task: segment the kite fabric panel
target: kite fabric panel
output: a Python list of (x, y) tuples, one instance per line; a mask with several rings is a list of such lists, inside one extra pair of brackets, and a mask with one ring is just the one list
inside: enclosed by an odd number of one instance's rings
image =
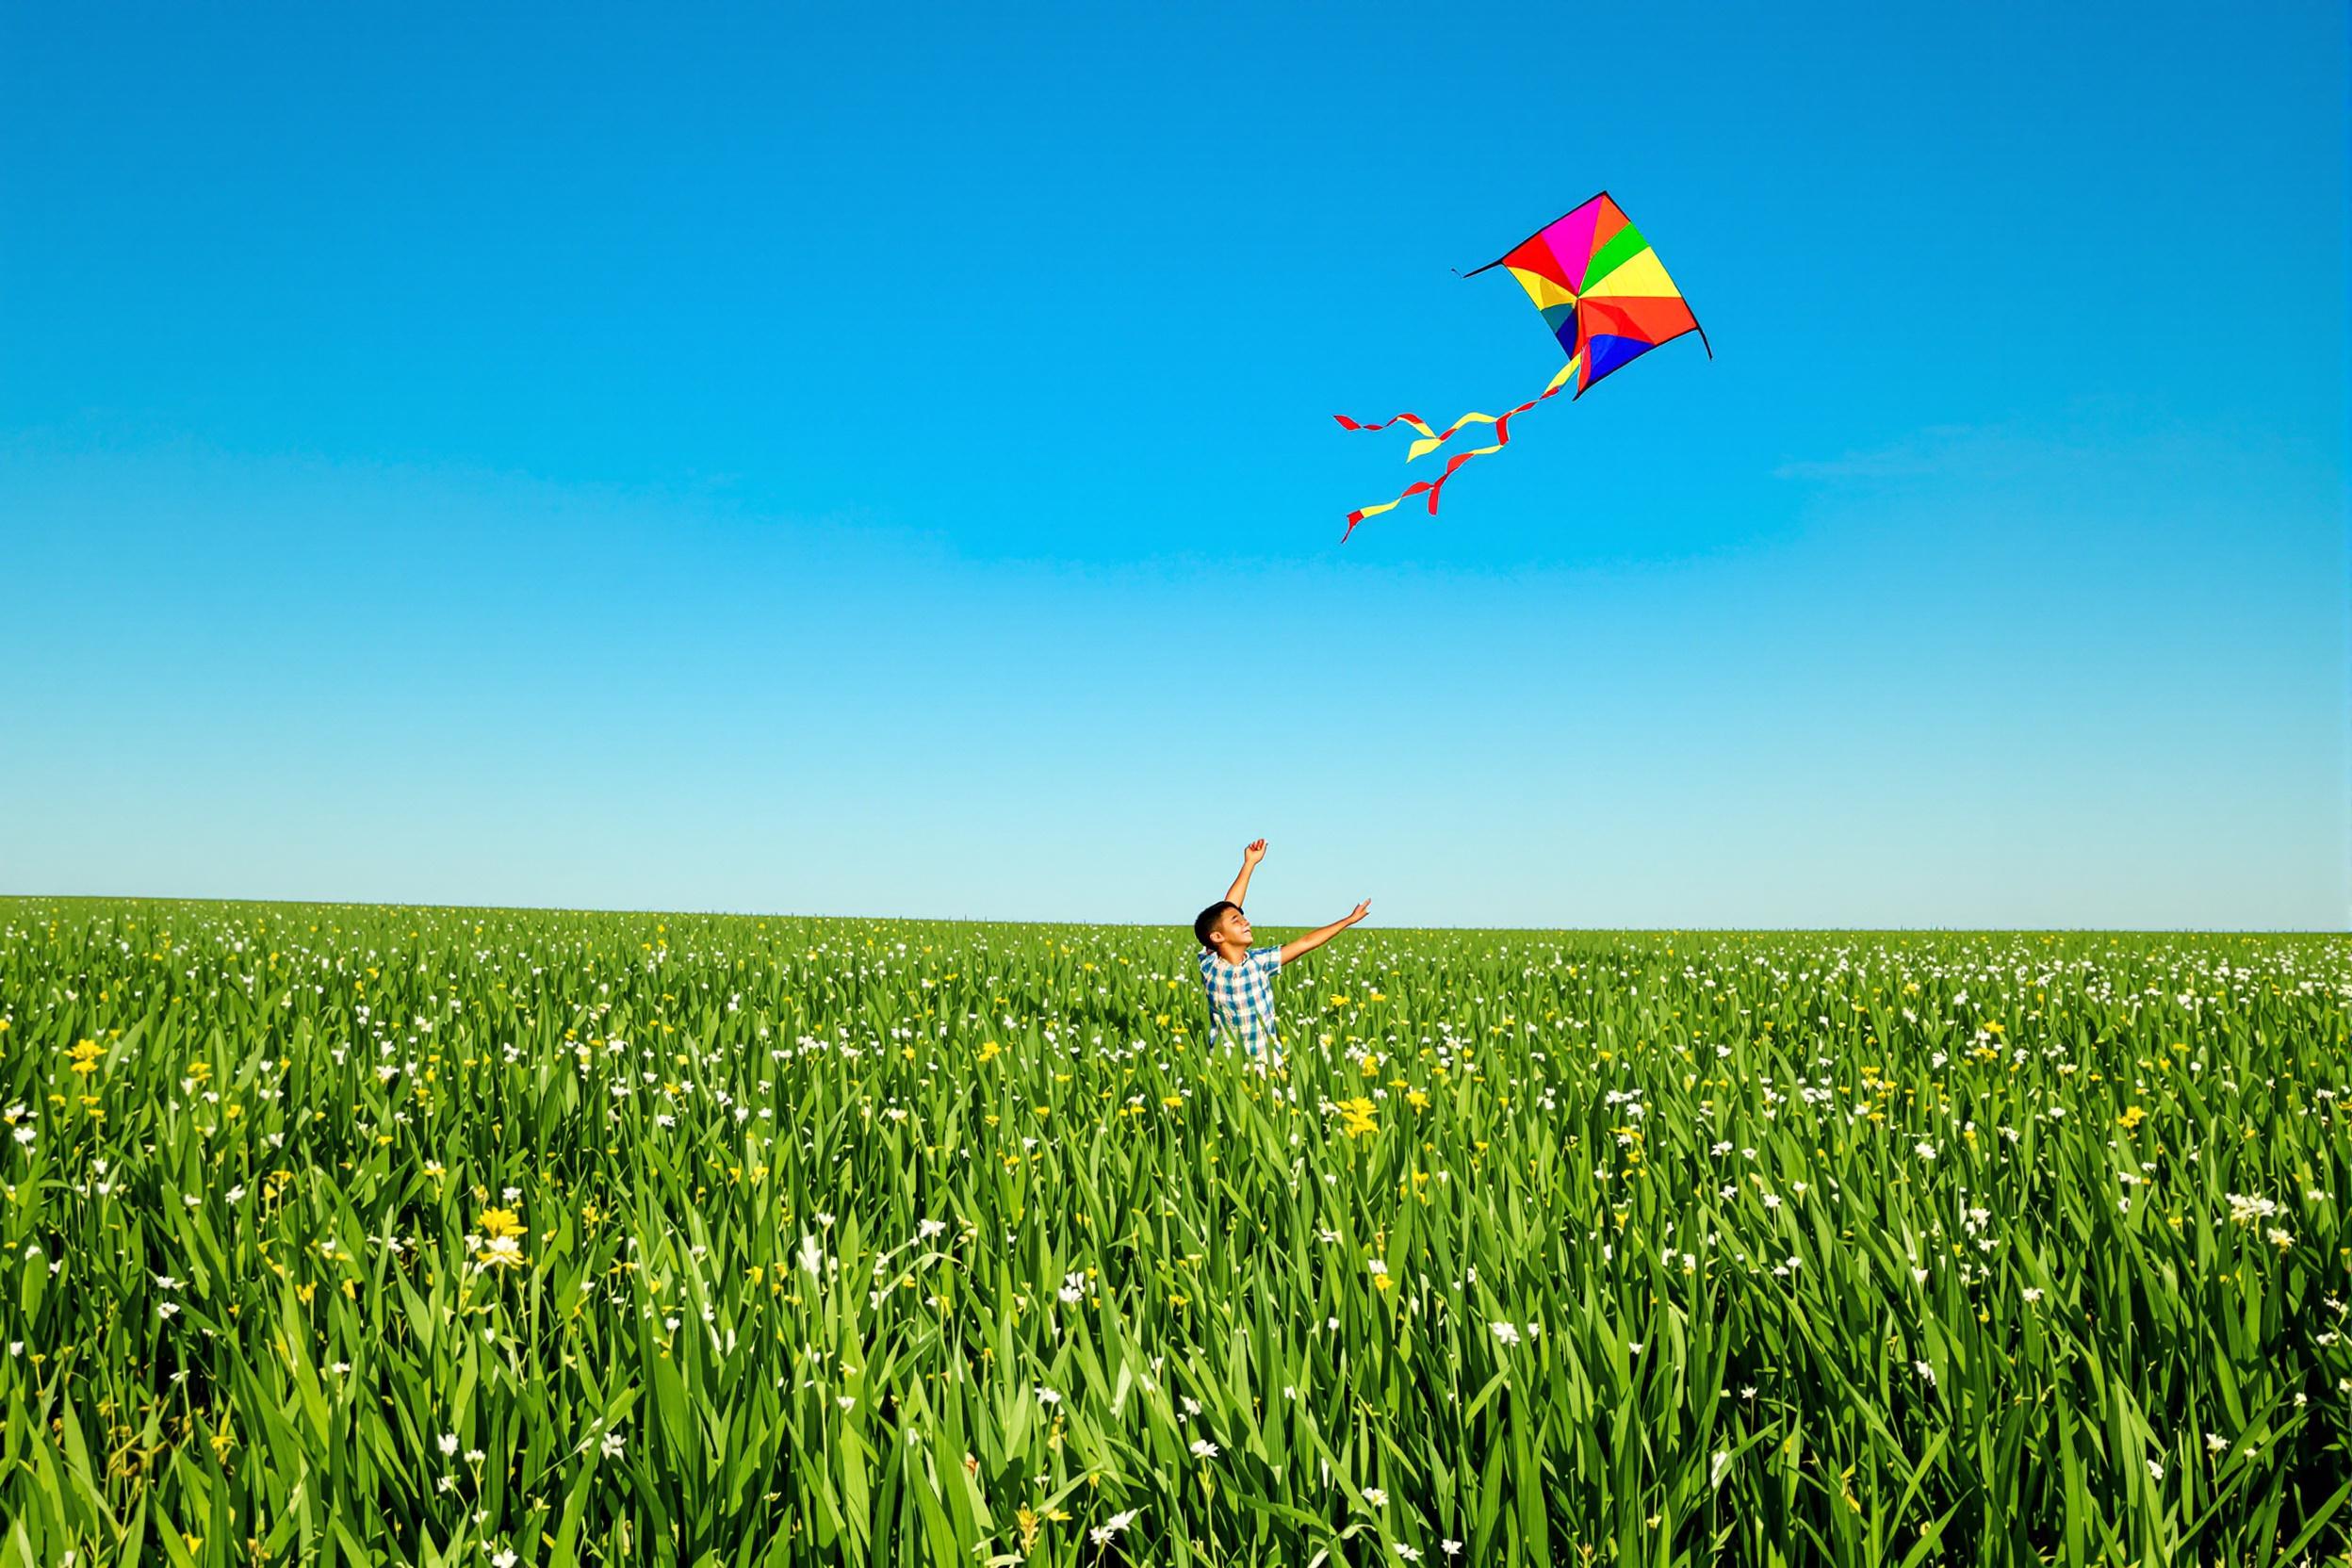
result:
[(1413, 483), (1395, 499), (1348, 514), (1348, 535), (1363, 519), (1389, 511), (1409, 498), (1427, 494), (1429, 513), (1435, 514), (1442, 487), (1465, 462), (1509, 445), (1508, 421), (1552, 396), (1574, 376), (1576, 396), (1660, 344), (1695, 332), (1712, 358), (1702, 328), (1648, 242), (1606, 190), (1534, 234), (1505, 255), (1465, 276), (1504, 266), (1520, 284), (1569, 360), (1542, 394), (1501, 416), (1467, 412), (1441, 432), (1416, 414), (1403, 413), (1378, 423), (1361, 423), (1345, 416), (1333, 416), (1345, 430), (1376, 432), (1401, 423), (1418, 433), (1408, 451), (1409, 462), (1439, 448), (1470, 423), (1494, 423), (1497, 438), (1493, 444), (1455, 454), (1436, 481)]

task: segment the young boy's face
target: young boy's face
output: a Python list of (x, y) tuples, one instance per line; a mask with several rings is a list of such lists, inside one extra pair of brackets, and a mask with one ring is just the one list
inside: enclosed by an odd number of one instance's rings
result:
[(1236, 907), (1225, 911), (1211, 930), (1212, 939), (1217, 943), (1247, 947), (1251, 939), (1252, 930), (1249, 921), (1241, 909)]

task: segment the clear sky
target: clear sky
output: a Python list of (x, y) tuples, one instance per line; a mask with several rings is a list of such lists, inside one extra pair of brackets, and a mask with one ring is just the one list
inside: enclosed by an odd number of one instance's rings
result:
[[(1221, 890), (1246, 839), (1274, 841), (1250, 912), (1264, 924), (1325, 920), (1368, 895), (1382, 924), (2345, 926), (2347, 920), (2347, 39), (2344, 7), (2319, 0), (2230, 10), (2166, 6), (1500, 8), (211, 7), (0, 8), (0, 890), (1181, 922)], [(1455, 278), (1605, 186), (1653, 239), (1713, 340), (1685, 339), (1516, 424), (1511, 449), (1462, 471), (1437, 519), (1400, 508), (1339, 545), (1343, 514), (1409, 481), (1399, 438), (1342, 433), (1329, 416), (1495, 409), (1540, 388), (1559, 351), (1509, 277)]]

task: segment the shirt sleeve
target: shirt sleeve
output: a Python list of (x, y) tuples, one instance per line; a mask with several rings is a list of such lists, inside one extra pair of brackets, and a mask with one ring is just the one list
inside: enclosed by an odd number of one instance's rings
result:
[(1281, 950), (1279, 946), (1267, 946), (1257, 951), (1256, 956), (1259, 965), (1269, 977), (1279, 972), (1282, 966)]

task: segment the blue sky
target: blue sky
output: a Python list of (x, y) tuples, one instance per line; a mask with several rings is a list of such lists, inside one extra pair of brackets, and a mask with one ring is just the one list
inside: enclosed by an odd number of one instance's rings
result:
[[(1251, 910), (1263, 924), (1328, 919), (1366, 895), (1383, 924), (2345, 926), (2347, 921), (2346, 32), (2341, 6), (2308, 3), (2233, 21), (2190, 7), (1643, 8), (1599, 24), (1560, 8), (1447, 20), (1427, 7), (712, 9), (10, 7), (0, 27), (0, 890), (1176, 922), (1219, 892), (1244, 840), (1275, 841)], [(1495, 409), (1541, 387), (1558, 350), (1508, 278), (1455, 279), (1603, 186), (1650, 235), (1713, 340), (1671, 343), (1576, 403), (1552, 401), (1450, 486), (1440, 518), (1400, 508), (1339, 545), (1342, 515), (1411, 480), (1398, 439), (1341, 433), (1329, 416)]]

